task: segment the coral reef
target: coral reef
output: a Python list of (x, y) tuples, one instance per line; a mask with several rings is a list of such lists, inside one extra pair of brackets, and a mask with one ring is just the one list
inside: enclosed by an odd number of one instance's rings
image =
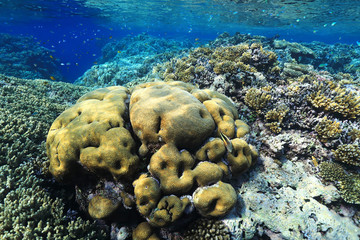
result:
[(157, 64), (166, 61), (191, 47), (193, 45), (188, 41), (179, 41), (157, 38), (144, 33), (136, 36), (129, 36), (117, 41), (110, 42), (103, 47), (102, 52), (102, 57), (98, 60), (99, 64), (94, 65), (80, 77), (75, 82), (75, 84), (90, 86), (104, 87), (114, 85), (123, 85), (138, 78), (145, 77), (152, 69)]
[[(172, 54), (158, 60), (168, 62), (157, 66), (143, 78), (134, 77), (131, 88), (115, 87), (97, 90), (85, 95), (74, 105), (75, 100), (87, 92), (89, 88), (37, 80), (28, 81), (0, 76), (0, 146), (0, 198), (1, 219), (0, 234), (3, 239), (33, 238), (38, 239), (67, 237), (86, 239), (126, 239), (131, 236), (135, 239), (267, 239), (358, 239), (360, 235), (359, 208), (360, 204), (359, 187), (359, 88), (355, 79), (356, 66), (348, 66), (349, 58), (356, 55), (357, 46), (333, 46), (314, 43), (289, 44), (281, 40), (282, 48), (274, 48), (275, 39), (241, 34), (222, 34), (217, 39), (202, 47), (178, 52), (178, 56), (168, 61)], [(51, 158), (51, 170), (58, 180), (75, 185), (75, 194), (72, 186), (60, 185), (48, 175), (50, 162), (46, 160), (44, 139), (51, 122), (65, 109), (64, 113), (53, 132), (59, 134), (56, 147), (48, 146)], [(104, 62), (128, 53), (136, 55), (137, 51), (115, 43), (104, 52)], [(155, 76), (167, 77), (167, 83), (152, 82), (136, 86), (140, 81), (156, 81)], [(171, 81), (177, 78), (197, 84), (202, 90), (190, 84)], [(148, 45), (137, 45), (136, 40), (133, 45), (152, 51)], [(259, 159), (255, 150), (250, 144), (256, 145), (260, 153)], [(332, 49), (332, 53), (323, 54), (321, 49)], [(348, 67), (348, 73), (334, 73)], [(194, 226), (192, 230), (183, 231), (187, 225)], [(99, 220), (92, 223), (91, 217)], [(119, 144), (108, 144), (113, 141)]]
[[(179, 221), (189, 221), (197, 214), (207, 217), (221, 217), (227, 214), (234, 206), (237, 200), (236, 190), (227, 181), (233, 176), (241, 174), (254, 165), (258, 156), (255, 148), (245, 141), (249, 128), (243, 121), (238, 120), (238, 113), (232, 102), (223, 95), (210, 90), (201, 90), (192, 85), (181, 82), (154, 82), (140, 85), (130, 90), (123, 87), (111, 87), (94, 90), (81, 97), (76, 104), (64, 111), (54, 122), (50, 128), (46, 144), (47, 152), (50, 162), (50, 171), (59, 182), (76, 184), (78, 203), (94, 218), (117, 222), (118, 215), (132, 217), (136, 212), (131, 210), (136, 208), (151, 226), (158, 227), (176, 226)], [(205, 149), (214, 148), (213, 152), (217, 156), (208, 161), (207, 156), (199, 153)], [(211, 140), (220, 135), (222, 140), (213, 145)], [(226, 151), (216, 151), (217, 146)]]
[(261, 43), (243, 44), (233, 46), (219, 47), (214, 48), (210, 47), (200, 47), (193, 50), (187, 56), (174, 58), (167, 62), (154, 67), (152, 77), (157, 77), (166, 81), (180, 81), (196, 83), (202, 88), (217, 89), (218, 92), (231, 96), (235, 94), (237, 89), (245, 85), (249, 85), (257, 79), (262, 79), (266, 78), (272, 81), (276, 81), (279, 77), (280, 73), (280, 69), (277, 65), (277, 58), (274, 52), (263, 49)]
[(34, 41), (33, 38), (21, 36), (14, 36), (6, 34), (0, 34), (0, 73), (9, 76), (28, 79), (49, 79), (52, 77), (58, 81), (63, 81), (64, 79), (59, 70), (57, 61), (53, 58), (51, 54), (54, 54), (54, 51), (41, 46)]
[(89, 90), (87, 88), (75, 86), (69, 84), (39, 80), (26, 80), (0, 75), (0, 166), (0, 239), (61, 239), (65, 237), (80, 239), (104, 239), (108, 238), (107, 230), (79, 214), (78, 207), (73, 205), (74, 197), (70, 190), (59, 187), (47, 173), (48, 163), (45, 150), (45, 138), (52, 121), (68, 106), (74, 103), (76, 99)]

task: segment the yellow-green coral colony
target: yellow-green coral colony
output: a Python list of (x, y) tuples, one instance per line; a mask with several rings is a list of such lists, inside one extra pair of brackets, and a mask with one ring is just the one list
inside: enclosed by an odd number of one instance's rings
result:
[(348, 164), (356, 166), (360, 166), (360, 148), (358, 144), (342, 144), (344, 145), (340, 145), (335, 151), (334, 150), (335, 160)]
[(226, 96), (210, 90), (200, 90), (192, 85), (181, 82), (155, 82), (140, 85), (130, 90), (123, 87), (110, 87), (96, 90), (81, 97), (75, 105), (64, 112), (56, 119), (50, 129), (47, 140), (47, 152), (50, 159), (50, 170), (56, 179), (62, 182), (80, 181), (83, 175), (90, 175), (98, 181), (121, 183), (118, 196), (97, 189), (88, 199), (88, 212), (93, 218), (105, 219), (131, 206), (131, 196), (124, 201), (123, 196), (133, 195), (137, 211), (144, 217), (151, 226), (160, 227), (167, 226), (183, 218), (188, 209), (195, 208), (199, 214), (205, 217), (221, 217), (228, 213), (235, 205), (237, 198), (236, 190), (226, 181), (230, 176), (242, 173), (254, 165), (257, 155), (256, 149), (241, 138), (249, 132), (249, 128), (244, 122), (239, 120), (237, 110)]
[(320, 175), (326, 180), (331, 181), (335, 183), (339, 191), (341, 196), (346, 202), (356, 204), (360, 204), (360, 175), (357, 173), (346, 173), (342, 166), (336, 163), (326, 162), (320, 163)]
[(282, 123), (284, 118), (289, 110), (286, 106), (280, 106), (279, 108), (270, 110), (265, 114), (265, 118), (267, 122), (265, 125), (273, 132), (276, 133), (280, 133), (282, 129), (281, 127), (280, 127)]
[(326, 142), (330, 139), (333, 139), (339, 136), (342, 131), (342, 130), (340, 127), (340, 123), (335, 121), (328, 120), (327, 117), (324, 117), (315, 127), (315, 131), (316, 131), (319, 137), (322, 142)]
[(245, 101), (246, 105), (260, 113), (260, 110), (266, 107), (266, 106), (271, 99), (271, 95), (266, 91), (260, 90), (262, 89), (250, 88), (246, 93), (245, 97)]
[(323, 83), (317, 83), (317, 92), (314, 92), (308, 95), (307, 100), (316, 108), (336, 114), (338, 114), (345, 118), (354, 119), (360, 116), (360, 96), (358, 96), (353, 92), (346, 90), (339, 85), (334, 83), (330, 81)]
[[(167, 81), (177, 81), (190, 82), (193, 80), (207, 68), (210, 68), (215, 74), (235, 74), (241, 71), (258, 72), (256, 71), (275, 72), (279, 72), (280, 68), (276, 66), (277, 62), (277, 57), (274, 52), (263, 50), (262, 45), (258, 43), (254, 43), (251, 45), (245, 44), (241, 44), (233, 46), (224, 47), (220, 47), (213, 49), (205, 47), (196, 48), (196, 49), (190, 52), (189, 56), (181, 58), (175, 58), (161, 66), (154, 67), (153, 73), (159, 73), (159, 77)], [(255, 49), (259, 49), (260, 53), (268, 58), (268, 61), (266, 65), (252, 66), (252, 51)], [(199, 60), (206, 62), (206, 64), (202, 63)]]

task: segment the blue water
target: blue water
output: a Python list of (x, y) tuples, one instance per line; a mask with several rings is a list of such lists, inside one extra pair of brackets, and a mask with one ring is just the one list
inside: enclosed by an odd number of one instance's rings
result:
[(208, 1), (204, 0), (186, 1), (156, 0), (152, 1), (112, 0), (97, 1), (85, 0), (71, 1), (63, 0), (41, 1), (8, 1), (0, 1), (0, 33), (32, 37), (36, 43), (56, 52), (50, 54), (56, 61), (58, 68), (66, 81), (72, 82), (98, 61), (101, 56), (101, 48), (110, 41), (116, 41), (128, 35), (135, 35), (145, 32), (151, 35), (164, 38), (187, 39), (194, 42), (196, 38), (204, 41), (212, 40), (225, 31), (231, 34), (237, 32), (270, 37), (277, 35), (282, 39), (300, 42), (320, 41), (332, 44), (337, 42), (356, 45), (360, 38), (360, 1), (326, 1), (322, 0), (302, 1), (241, 0), (233, 1)]

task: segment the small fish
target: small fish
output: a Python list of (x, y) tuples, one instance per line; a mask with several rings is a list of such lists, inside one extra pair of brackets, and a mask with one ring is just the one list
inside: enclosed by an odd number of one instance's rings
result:
[(327, 63), (323, 63), (318, 66), (320, 68), (325, 68), (328, 64)]
[(220, 136), (223, 141), (226, 148), (229, 153), (232, 153), (234, 149), (233, 150), (233, 146), (230, 139), (225, 135), (221, 132), (220, 131)]
[(336, 24), (336, 22), (334, 22), (330, 24), (332, 25), (330, 26), (335, 26)]
[(95, 61), (94, 64), (98, 64), (99, 63)]
[(50, 75), (50, 79), (54, 81), (56, 80), (55, 77), (51, 76)]
[(121, 51), (117, 51), (117, 53), (121, 53)]
[(195, 38), (195, 41), (198, 41), (199, 39), (200, 38)]
[(312, 157), (312, 161), (315, 167), (319, 166), (318, 165), (318, 163), (315, 157), (314, 156), (310, 156)]
[(51, 54), (50, 57), (51, 59), (55, 59), (54, 58)]
[(112, 36), (109, 36), (109, 39), (112, 39)]

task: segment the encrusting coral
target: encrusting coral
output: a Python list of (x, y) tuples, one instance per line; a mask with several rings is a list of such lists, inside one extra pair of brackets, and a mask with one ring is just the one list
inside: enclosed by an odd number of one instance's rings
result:
[(231, 238), (230, 230), (228, 228), (222, 221), (218, 221), (211, 219), (200, 219), (195, 222), (195, 223), (188, 227), (184, 233), (184, 240), (200, 240), (204, 239), (211, 240), (230, 240)]
[[(233, 187), (225, 181), (231, 176), (240, 174), (253, 166), (258, 156), (255, 148), (245, 142), (244, 137), (249, 131), (249, 127), (242, 121), (238, 120), (238, 113), (232, 102), (223, 95), (210, 90), (201, 90), (189, 84), (181, 82), (156, 82), (140, 85), (130, 90), (122, 87), (112, 87), (96, 90), (81, 97), (75, 105), (68, 109), (55, 120), (49, 131), (47, 142), (47, 152), (50, 159), (50, 170), (57, 180), (65, 183), (72, 180), (84, 197), (82, 203), (92, 217), (100, 219), (113, 219), (121, 213), (130, 215), (133, 197), (138, 212), (154, 227), (163, 227), (168, 226), (186, 217), (195, 208), (200, 215), (208, 217), (221, 217), (228, 213), (234, 206), (237, 200), (237, 195)], [(128, 196), (127, 200), (122, 196)]]

